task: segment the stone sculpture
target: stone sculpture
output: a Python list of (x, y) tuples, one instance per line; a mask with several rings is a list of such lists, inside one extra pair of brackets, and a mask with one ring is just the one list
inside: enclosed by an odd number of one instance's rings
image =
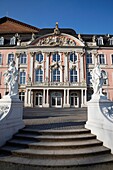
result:
[(93, 89), (94, 93), (92, 94), (103, 95), (102, 92), (102, 87), (104, 83), (107, 78), (106, 72), (103, 70), (102, 71), (99, 64), (97, 64), (94, 69), (93, 69), (91, 74), (92, 76), (91, 82), (93, 86)]
[(9, 94), (7, 95), (12, 96), (18, 95), (18, 71), (15, 66), (15, 62), (14, 61), (10, 61), (8, 70), (4, 73), (5, 79), (5, 84), (7, 84), (9, 89)]

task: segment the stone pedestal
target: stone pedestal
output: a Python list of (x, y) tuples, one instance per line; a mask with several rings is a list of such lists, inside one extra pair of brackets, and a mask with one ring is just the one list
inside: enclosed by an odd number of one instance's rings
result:
[(22, 121), (23, 115), (23, 102), (20, 101), (18, 97), (18, 95), (14, 96), (11, 96), (7, 95), (5, 96), (1, 99), (0, 100), (0, 146), (4, 145), (7, 140), (11, 139), (14, 134), (18, 132), (18, 130), (24, 127), (25, 126), (23, 120)]
[(93, 95), (91, 100), (87, 103), (88, 107), (88, 118), (85, 126), (86, 128), (91, 130), (91, 133), (96, 135), (99, 140), (103, 141), (103, 145), (111, 149), (112, 154), (113, 152), (113, 102), (112, 102), (105, 97), (107, 96), (101, 95)]

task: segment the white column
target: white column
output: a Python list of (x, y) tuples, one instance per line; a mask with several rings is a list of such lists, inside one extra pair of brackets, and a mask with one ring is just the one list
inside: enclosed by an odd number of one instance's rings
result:
[(64, 102), (63, 107), (65, 107), (66, 103), (66, 89), (64, 89)]
[(26, 89), (25, 95), (25, 99), (24, 104), (26, 107), (28, 104), (28, 90)]
[(69, 105), (69, 89), (67, 89), (67, 105)]
[(80, 81), (81, 83), (84, 79), (84, 65), (83, 58), (83, 54), (81, 54), (80, 57)]
[(18, 71), (19, 62), (19, 60), (20, 54), (18, 53), (16, 53), (16, 67)]
[(98, 61), (98, 53), (95, 53), (94, 56), (94, 64), (97, 65)]
[(31, 91), (31, 107), (33, 107), (33, 91)]
[(46, 78), (50, 77), (49, 76), (49, 59), (50, 53), (46, 53)]
[(50, 104), (48, 103), (49, 101), (48, 90), (47, 88), (47, 99), (46, 97), (47, 101), (47, 104)]
[(29, 90), (28, 93), (28, 105), (31, 106), (31, 90)]
[(52, 82), (52, 69), (50, 67), (50, 82)]
[(81, 89), (81, 108), (83, 105), (83, 89)]
[(68, 53), (65, 53), (64, 66), (65, 66), (64, 69), (64, 82), (67, 82), (65, 81), (69, 79), (68, 76)]
[(84, 101), (85, 106), (86, 105), (87, 97), (87, 90), (85, 88), (85, 94), (84, 99), (85, 97)]
[(45, 108), (45, 89), (43, 89), (43, 105)]
[(30, 71), (31, 83), (33, 80), (33, 63), (34, 53), (31, 53), (30, 64)]

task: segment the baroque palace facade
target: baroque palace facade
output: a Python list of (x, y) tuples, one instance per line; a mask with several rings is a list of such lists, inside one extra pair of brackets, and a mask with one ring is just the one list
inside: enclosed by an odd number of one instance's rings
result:
[(13, 19), (8, 17), (4, 17), (0, 19), (0, 98), (4, 95), (8, 93), (8, 89), (7, 84), (4, 84), (4, 78), (3, 73), (8, 69), (9, 61), (14, 60), (19, 71), (19, 95), (20, 99), (24, 101), (24, 106), (33, 107), (82, 107), (86, 106), (86, 102), (91, 98), (92, 92), (92, 85), (90, 81), (91, 77), (91, 72), (95, 65), (99, 62), (101, 68), (105, 71), (108, 77), (103, 87), (103, 92), (107, 95), (109, 99), (113, 100), (113, 35), (105, 35), (77, 34), (73, 29), (69, 29), (65, 28), (62, 29), (58, 27), (58, 23), (56, 23), (55, 28), (48, 28), (40, 29), (35, 27)]

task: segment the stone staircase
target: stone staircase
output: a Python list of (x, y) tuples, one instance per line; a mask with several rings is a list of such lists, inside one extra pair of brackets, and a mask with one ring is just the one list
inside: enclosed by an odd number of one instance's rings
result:
[(4, 145), (0, 150), (0, 170), (54, 170), (63, 170), (68, 169), (75, 170), (73, 169), (80, 170), (91, 170), (91, 169), (95, 170), (100, 170), (100, 169), (104, 170), (108, 169), (109, 170), (113, 170), (113, 156), (108, 148), (104, 147), (102, 142), (98, 140), (97, 140), (95, 135), (91, 134), (90, 130), (83, 128), (85, 127), (81, 127), (70, 129), (59, 129), (55, 130), (55, 129), (40, 130), (31, 126), (26, 126), (26, 127), (13, 136), (13, 138)]

